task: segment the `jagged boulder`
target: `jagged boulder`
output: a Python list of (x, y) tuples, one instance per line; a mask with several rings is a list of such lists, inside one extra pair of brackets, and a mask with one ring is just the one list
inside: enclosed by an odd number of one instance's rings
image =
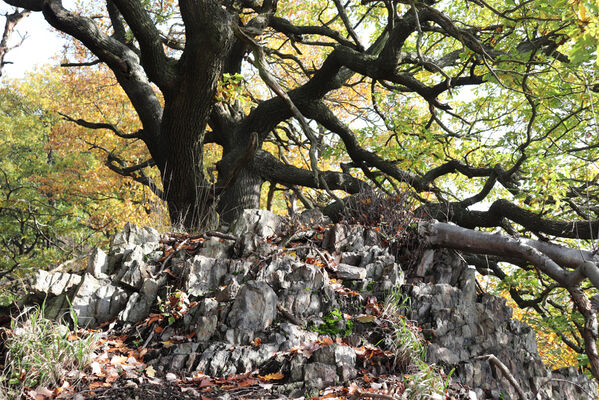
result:
[(254, 332), (259, 331), (265, 331), (273, 322), (276, 317), (277, 309), (277, 295), (269, 285), (264, 282), (250, 281), (241, 287), (227, 318), (227, 325), (231, 327), (227, 334), (227, 339), (234, 344), (248, 344), (253, 338)]

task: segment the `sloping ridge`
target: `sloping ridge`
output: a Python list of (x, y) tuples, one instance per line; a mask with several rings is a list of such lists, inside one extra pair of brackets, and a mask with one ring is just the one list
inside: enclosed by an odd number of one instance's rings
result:
[[(543, 364), (537, 352), (534, 331), (514, 318), (503, 299), (476, 291), (475, 274), (454, 251), (426, 250), (417, 267), (418, 276), (404, 276), (403, 268), (384, 246), (376, 229), (332, 223), (313, 210), (290, 222), (264, 210), (246, 210), (227, 233), (211, 232), (201, 235), (161, 235), (153, 229), (129, 225), (112, 239), (109, 253), (94, 250), (85, 273), (39, 272), (32, 283), (33, 294), (28, 303), (45, 300), (47, 317), (58, 318), (68, 314), (69, 302), (77, 315), (77, 324), (136, 337), (138, 346), (144, 349), (144, 363), (159, 372), (157, 377), (175, 373), (178, 385), (187, 394), (209, 398), (280, 398), (325, 395), (347, 398), (367, 397), (367, 393), (378, 393), (380, 398), (520, 399), (522, 392), (527, 399), (596, 399), (596, 383), (572, 369), (550, 372)], [(445, 387), (416, 395), (417, 365), (400, 352), (401, 332), (415, 332), (418, 325), (427, 344), (426, 362), (436, 365), (431, 384)], [(244, 387), (229, 384), (243, 378)], [(394, 294), (393, 307), (389, 307), (388, 295)], [(228, 386), (221, 377), (230, 377)], [(510, 382), (510, 373), (517, 383)]]

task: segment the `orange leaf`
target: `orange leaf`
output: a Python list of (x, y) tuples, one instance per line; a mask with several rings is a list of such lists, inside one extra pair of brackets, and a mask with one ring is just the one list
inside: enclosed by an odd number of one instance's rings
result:
[(325, 337), (320, 340), (323, 344), (328, 345), (330, 345), (334, 343), (332, 339), (328, 337)]
[(94, 382), (89, 385), (89, 390), (93, 390), (102, 387), (106, 387), (110, 386), (109, 384), (102, 382)]
[(277, 373), (273, 373), (260, 377), (264, 380), (270, 381), (273, 380), (280, 380), (284, 378), (284, 376), (282, 373), (278, 372)]

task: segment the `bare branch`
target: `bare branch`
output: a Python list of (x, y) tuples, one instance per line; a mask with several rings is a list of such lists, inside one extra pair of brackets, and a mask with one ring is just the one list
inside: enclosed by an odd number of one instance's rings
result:
[(127, 134), (118, 129), (115, 125), (108, 123), (99, 123), (91, 122), (81, 119), (75, 119), (63, 113), (59, 112), (59, 113), (64, 119), (68, 121), (73, 122), (83, 127), (93, 129), (106, 129), (112, 131), (116, 135), (121, 138), (126, 139), (141, 139), (143, 136), (143, 130), (139, 130), (136, 132), (131, 134)]

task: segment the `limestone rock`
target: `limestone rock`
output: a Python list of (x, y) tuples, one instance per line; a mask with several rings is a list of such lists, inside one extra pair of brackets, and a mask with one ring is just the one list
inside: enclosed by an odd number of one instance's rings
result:
[(356, 280), (362, 280), (366, 278), (366, 274), (367, 272), (365, 268), (357, 267), (342, 263), (337, 266), (337, 277), (341, 279)]
[(317, 225), (327, 225), (332, 223), (330, 217), (324, 215), (320, 209), (315, 208), (313, 209), (306, 210), (299, 214), (298, 219), (300, 223), (306, 225), (310, 226)]
[(215, 291), (222, 285), (223, 279), (227, 274), (229, 270), (229, 265), (228, 261), (209, 258), (201, 255), (197, 255), (186, 262), (186, 274), (187, 278), (185, 284), (185, 288), (188, 294), (196, 296), (202, 296)]
[(271, 325), (276, 316), (277, 308), (277, 296), (271, 287), (264, 282), (251, 281), (242, 286), (234, 302), (227, 319), (227, 324), (236, 331), (237, 335), (233, 338), (236, 343), (241, 338), (242, 334), (258, 331), (263, 331)]
[(135, 246), (132, 250), (127, 252), (124, 256), (121, 267), (114, 278), (113, 281), (117, 283), (125, 285), (135, 290), (140, 290), (143, 284), (144, 280), (151, 277), (156, 267), (148, 265), (145, 261), (145, 257), (146, 255), (142, 246)]
[(128, 222), (122, 231), (118, 233), (112, 238), (110, 246), (112, 252), (118, 252), (121, 250), (131, 249), (137, 246), (142, 246), (146, 254), (158, 246), (161, 238), (159, 233), (155, 229), (147, 227), (141, 228)]
[(71, 300), (71, 307), (77, 318), (77, 324), (81, 327), (93, 327), (97, 326), (96, 311), (97, 298), (93, 295), (103, 286), (103, 282), (93, 277), (91, 274), (85, 273), (80, 284), (77, 289), (75, 295)]
[(267, 238), (276, 234), (280, 229), (282, 221), (281, 217), (269, 211), (265, 210), (247, 209), (234, 221), (230, 228), (230, 232), (235, 235), (240, 236), (245, 233), (250, 232), (255, 234), (263, 238)]
[(304, 366), (304, 374), (303, 379), (307, 388), (312, 389), (320, 389), (331, 385), (335, 385), (338, 381), (336, 366), (318, 362), (311, 363)]
[(110, 273), (109, 268), (107, 256), (103, 250), (99, 248), (95, 248), (92, 252), (89, 257), (88, 264), (86, 271), (91, 274), (96, 278), (101, 279), (106, 279), (108, 274)]
[(356, 352), (350, 347), (337, 344), (334, 344), (318, 348), (313, 354), (311, 358), (317, 362), (335, 366), (341, 381), (343, 382), (356, 377), (357, 373), (355, 368), (356, 362)]
[(235, 242), (231, 240), (221, 239), (216, 237), (212, 237), (203, 243), (201, 248), (198, 254), (209, 258), (222, 259), (228, 258), (231, 256), (233, 248)]
[(78, 275), (66, 273), (50, 273), (40, 269), (34, 276), (31, 283), (31, 288), (33, 292), (41, 295), (47, 294), (57, 296), (66, 292), (80, 284), (82, 278)]
[(150, 299), (139, 293), (135, 292), (129, 298), (126, 305), (125, 309), (119, 314), (119, 318), (121, 321), (134, 324), (146, 318), (149, 314), (151, 308), (155, 299)]
[(96, 303), (94, 315), (97, 323), (102, 323), (116, 318), (118, 314), (127, 304), (127, 293), (122, 289), (109, 284), (101, 286), (94, 294), (95, 302)]

